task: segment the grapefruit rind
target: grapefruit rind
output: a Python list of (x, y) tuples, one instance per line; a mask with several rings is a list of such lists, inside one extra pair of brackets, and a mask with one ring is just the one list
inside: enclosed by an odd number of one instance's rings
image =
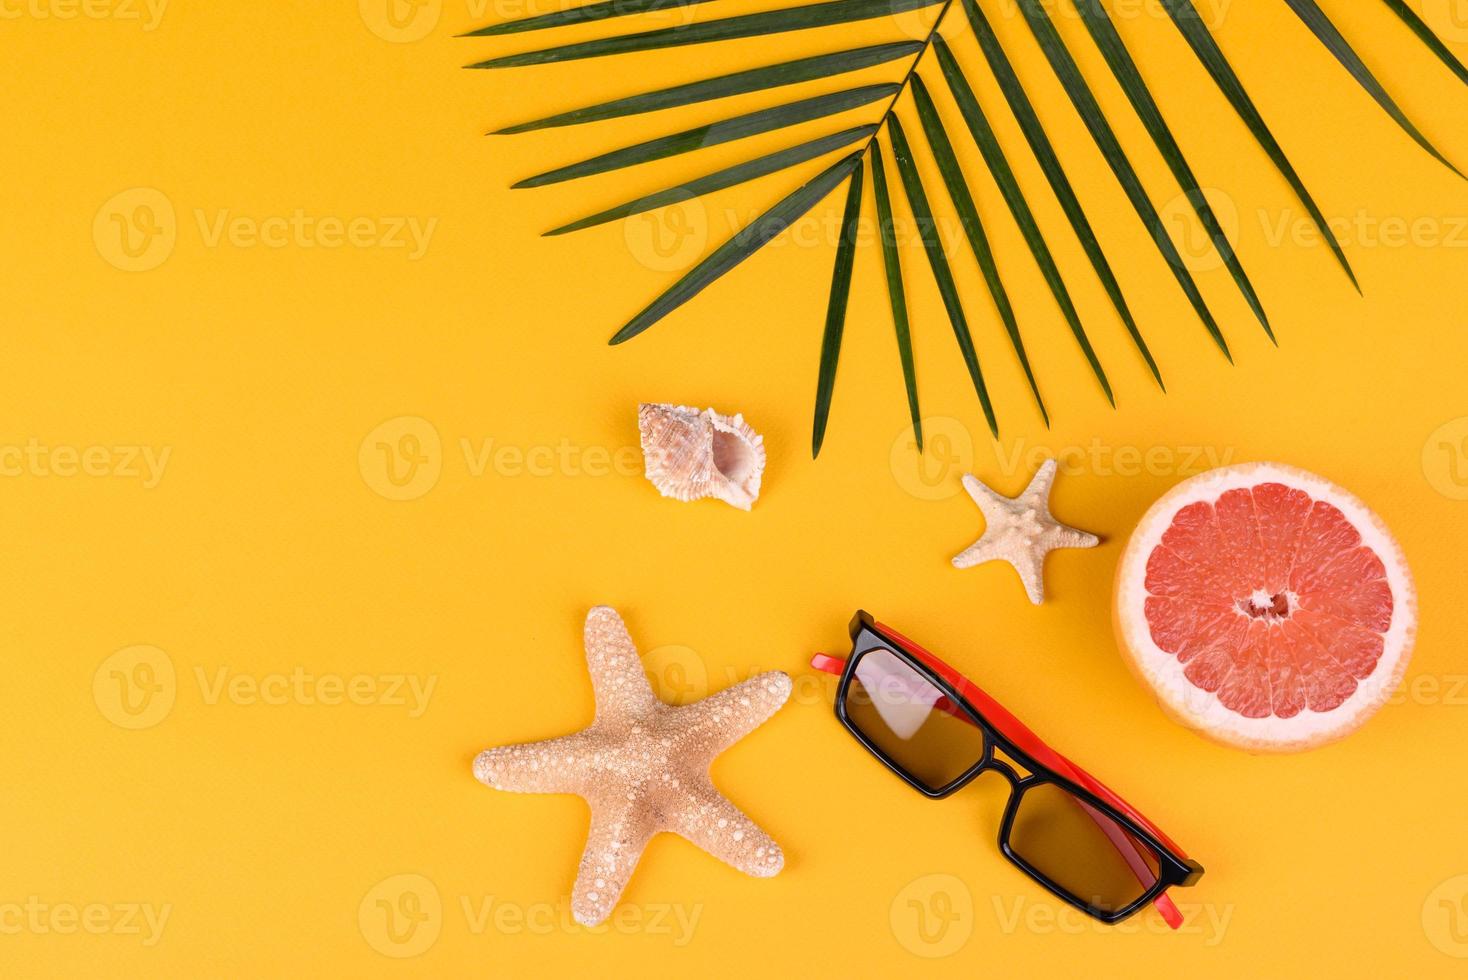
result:
[[(1224, 744), (1257, 752), (1296, 752), (1330, 743), (1354, 731), (1389, 700), (1401, 682), (1411, 656), (1417, 621), (1416, 594), (1403, 553), (1384, 523), (1358, 498), (1322, 477), (1296, 467), (1272, 463), (1250, 463), (1216, 469), (1185, 480), (1163, 495), (1145, 514), (1130, 539), (1117, 568), (1114, 599), (1114, 621), (1119, 646), (1130, 668), (1154, 693), (1164, 710), (1176, 721)], [(1356, 690), (1337, 707), (1324, 713), (1306, 709), (1293, 717), (1248, 718), (1224, 706), (1216, 695), (1187, 680), (1178, 657), (1160, 648), (1153, 638), (1145, 612), (1147, 562), (1180, 509), (1197, 501), (1212, 503), (1229, 490), (1252, 488), (1265, 483), (1279, 483), (1339, 508), (1382, 562), (1393, 599), (1392, 617), (1375, 670), (1357, 683)]]

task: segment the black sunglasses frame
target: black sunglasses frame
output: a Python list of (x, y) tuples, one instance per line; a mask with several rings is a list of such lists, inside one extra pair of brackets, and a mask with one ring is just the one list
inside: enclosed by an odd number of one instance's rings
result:
[[(989, 723), (972, 703), (918, 657), (906, 650), (898, 639), (886, 635), (868, 613), (859, 610), (849, 625), (853, 648), (839, 680), (834, 709), (838, 720), (862, 745), (905, 782), (931, 800), (948, 797), (987, 771), (997, 771), (1007, 779), (1012, 789), (999, 827), (998, 842), (1002, 854), (1025, 874), (1060, 899), (1104, 923), (1118, 923), (1158, 897), (1166, 888), (1191, 886), (1203, 875), (1203, 868), (1197, 861), (1176, 855), (1162, 841), (1106, 801), (1034, 759)], [(1157, 881), (1135, 900), (1117, 911), (1100, 908), (1073, 894), (1025, 861), (1010, 845), (1009, 836), (1024, 793), (1043, 784), (1054, 784), (1110, 818), (1153, 851), (1158, 863)], [(880, 749), (848, 716), (847, 699), (857, 664), (866, 655), (878, 649), (893, 654), (935, 686), (972, 720), (984, 735), (984, 749), (978, 762), (947, 784), (933, 789)], [(1025, 768), (1030, 774), (1022, 777), (1008, 764), (994, 755), (996, 747)]]

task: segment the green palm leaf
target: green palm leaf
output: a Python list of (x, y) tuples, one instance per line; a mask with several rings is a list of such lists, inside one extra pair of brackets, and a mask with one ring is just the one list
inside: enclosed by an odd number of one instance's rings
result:
[(835, 263), (825, 328), (822, 339), (812, 440), (812, 457), (818, 457), (824, 440), (834, 387), (850, 289), (861, 208), (864, 170), (858, 157), (857, 167), (852, 171)]
[(816, 28), (894, 15), (909, 10), (918, 9), (949, 0), (830, 0), (821, 3), (700, 22), (610, 38), (569, 44), (543, 50), (501, 57), (473, 64), (470, 68), (501, 68), (560, 62), (595, 57)]
[(854, 153), (837, 162), (782, 200), (715, 250), (630, 321), (611, 338), (610, 344), (620, 344), (639, 334), (698, 293), (771, 240), (823, 199), (860, 164), (860, 153)]
[(981, 403), (991, 434), (998, 436), (997, 418), (981, 370), (961, 302), (931, 208), (899, 120), (895, 115), (888, 115), (888, 128), (899, 173), (920, 238), (966, 366)]
[[(997, 419), (938, 222), (895, 108), (908, 88), (949, 201), (974, 255), (997, 316), (1047, 426), (1048, 413), (971, 187), (918, 66), (931, 47), (954, 103), (1069, 328), (1109, 401), (1115, 398), (1060, 265), (996, 133), (957, 57), (938, 32), (952, 7), (960, 4), (1005, 102), (1109, 300), (1160, 387), (1162, 378), (1112, 266), (1025, 88), (976, 0), (819, 0), (796, 5), (557, 45), (477, 62), (470, 68), (504, 68), (655, 51), (727, 40), (837, 27), (937, 6), (925, 37), (853, 46), (666, 86), (503, 127), (498, 134), (522, 133), (642, 114), (827, 79), (908, 59), (899, 79), (799, 99), (609, 151), (535, 175), (514, 186), (537, 186), (616, 170), (882, 103), (875, 117), (638, 196), (545, 232), (550, 236), (593, 227), (799, 167), (842, 150), (842, 155), (704, 257), (610, 338), (615, 345), (643, 332), (738, 265), (849, 180), (820, 356), (811, 450), (818, 455), (827, 431), (851, 290), (866, 168), (870, 157), (883, 266), (913, 431), (920, 450), (923, 437), (904, 273), (880, 135), (887, 128), (898, 176), (949, 323), (992, 434), (998, 435)], [(1228, 344), (1116, 134), (1047, 11), (1056, 0), (1017, 0), (1019, 11), (1069, 100), (1208, 334), (1230, 361)], [(1270, 330), (1260, 301), (1132, 55), (1118, 33), (1104, 0), (1069, 0), (1255, 315)], [(1354, 285), (1357, 280), (1339, 242), (1191, 0), (1162, 0), (1171, 21), (1305, 208)], [(584, 5), (483, 27), (468, 36), (501, 37), (701, 5), (707, 0), (594, 0)], [(1314, 0), (1283, 1), (1405, 132), (1442, 162), (1448, 163), (1399, 108)], [(1468, 71), (1405, 0), (1382, 1), (1458, 79), (1468, 82)]]
[(617, 17), (672, 8), (689, 7), (709, 0), (599, 0), (582, 6), (523, 18), (485, 27), (459, 35), (463, 37), (498, 36), (609, 19)]
[(1139, 70), (1099, 0), (1073, 0), (1087, 29), (1177, 181), (1251, 309), (1273, 342), (1274, 333), (1254, 288), (1177, 142), (1145, 84)]
[(1468, 84), (1468, 67), (1455, 57), (1447, 47), (1415, 11), (1402, 0), (1384, 0), (1388, 7), (1404, 21), (1412, 31), (1461, 80)]
[(1288, 5), (1330, 52), (1381, 107), (1415, 142), (1432, 156), (1461, 177), (1461, 172), (1437, 150), (1408, 118), (1314, 0), (1284, 0)]
[[(1083, 353), (1111, 403), (1115, 405), (1114, 394), (1082, 325), (1079, 316), (1058, 268), (993, 132), (974, 94), (947, 45), (939, 38), (935, 43), (939, 62), (959, 110), (1028, 246)], [(921, 85), (918, 78), (913, 85)]]
[(691, 104), (848, 73), (913, 55), (922, 50), (922, 42), (910, 41), (869, 46), (747, 70), (603, 103), (500, 129), (491, 135), (505, 135), (621, 117)]
[(1038, 0), (1019, 0), (1020, 9), (1051, 67), (1110, 167), (1209, 333), (1226, 357), (1232, 362), (1232, 355), (1215, 321), (1133, 168), (1073, 59)]
[(1165, 10), (1195, 54), (1305, 207), (1353, 285), (1360, 293), (1360, 286), (1337, 238), (1273, 135), (1234, 71), (1199, 16), (1191, 0), (1162, 0)]
[[(1022, 132), (1109, 298), (1159, 386), (1165, 388), (1160, 372), (1123, 295), (1118, 282), (1054, 149), (1031, 103), (991, 27), (974, 0), (962, 0), (964, 9), (991, 70)], [(939, 46), (940, 59), (947, 45)], [(1207, 309), (1200, 311), (1208, 318)]]
[(870, 138), (877, 128), (874, 124), (851, 128), (723, 169), (680, 185), (640, 197), (596, 214), (548, 231), (545, 235), (552, 236), (582, 229), (683, 201), (755, 179), (794, 166), (865, 138)]
[(971, 247), (977, 259), (984, 279), (1042, 416), (1048, 426), (1049, 418), (1030, 363), (1007, 292), (1000, 277), (991, 247), (959, 164), (933, 104), (920, 77), (913, 75), (912, 90), (920, 121), (937, 165)]
[(884, 269), (909, 408), (917, 449), (921, 452), (923, 448), (923, 433), (917, 392), (914, 360), (902, 273), (880, 140), (873, 139), (871, 145), (873, 180)]
[(558, 168), (517, 182), (513, 188), (535, 187), (623, 168), (735, 140), (842, 112), (891, 97), (901, 90), (896, 83), (882, 83), (810, 98), (688, 130), (603, 154), (578, 163)]

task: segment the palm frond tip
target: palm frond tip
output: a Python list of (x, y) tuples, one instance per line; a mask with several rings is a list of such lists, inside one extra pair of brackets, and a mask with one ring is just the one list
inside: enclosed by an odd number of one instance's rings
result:
[[(509, 68), (619, 55), (650, 57), (663, 49), (818, 30), (835, 37), (838, 27), (935, 7), (926, 36), (849, 47), (610, 99), (494, 130), (507, 135), (604, 121), (828, 80), (891, 65), (895, 77), (794, 99), (611, 151), (526, 178), (515, 186), (530, 187), (606, 173), (878, 105), (871, 119), (844, 119), (834, 130), (640, 196), (547, 231), (563, 235), (796, 169), (833, 153), (847, 149), (699, 261), (612, 337), (614, 345), (640, 334), (736, 267), (846, 183), (847, 189), (819, 358), (811, 450), (818, 455), (825, 440), (847, 316), (865, 184), (870, 171), (881, 257), (906, 398), (918, 449), (923, 443), (904, 264), (880, 134), (890, 140), (898, 185), (916, 223), (918, 240), (990, 431), (998, 435), (997, 418), (949, 255), (937, 231), (939, 219), (897, 112), (910, 92), (926, 145), (991, 298), (995, 312), (1046, 424), (1050, 419), (1000, 269), (1009, 259), (996, 255), (939, 106), (918, 68), (931, 48), (945, 89), (1078, 347), (1108, 400), (1115, 398), (1066, 281), (1075, 271), (1063, 269), (1007, 156), (959, 59), (938, 31), (955, 5), (961, 10), (1006, 107), (1137, 352), (1160, 386), (1163, 380), (1097, 235), (1037, 112), (978, 0), (828, 0), (742, 14), (700, 0), (596, 0), (582, 5), (481, 27), (464, 37), (514, 38), (572, 25), (635, 25), (624, 33), (500, 55), (469, 65), (475, 69)], [(1055, 3), (1070, 4), (1192, 209), (1239, 292), (1272, 339), (1273, 330), (1258, 294), (1145, 80), (1144, 69), (1119, 36), (1104, 0), (1005, 0), (1017, 8), (1052, 71), (1208, 335), (1230, 361), (1233, 357), (1215, 318), (1072, 53), (1051, 21)], [(1328, 222), (1192, 0), (1161, 0), (1170, 21), (1321, 233), (1335, 260), (1359, 291), (1358, 279)], [(1316, 0), (1280, 0), (1407, 136), (1457, 174), (1457, 168), (1404, 112)], [(1468, 68), (1404, 0), (1382, 2), (1455, 77), (1468, 84)], [(637, 17), (671, 9), (718, 12), (670, 27), (636, 30)]]

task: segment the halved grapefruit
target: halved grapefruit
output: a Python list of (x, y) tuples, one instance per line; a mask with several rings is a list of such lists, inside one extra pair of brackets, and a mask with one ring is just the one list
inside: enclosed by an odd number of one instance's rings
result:
[(1409, 662), (1416, 626), (1416, 595), (1402, 551), (1381, 520), (1354, 496), (1319, 476), (1281, 464), (1257, 463), (1220, 468), (1185, 480), (1158, 500), (1143, 517), (1124, 551), (1117, 571), (1114, 615), (1119, 645), (1130, 665), (1175, 719), (1222, 743), (1257, 751), (1299, 751), (1333, 741), (1355, 730), (1393, 694)]

